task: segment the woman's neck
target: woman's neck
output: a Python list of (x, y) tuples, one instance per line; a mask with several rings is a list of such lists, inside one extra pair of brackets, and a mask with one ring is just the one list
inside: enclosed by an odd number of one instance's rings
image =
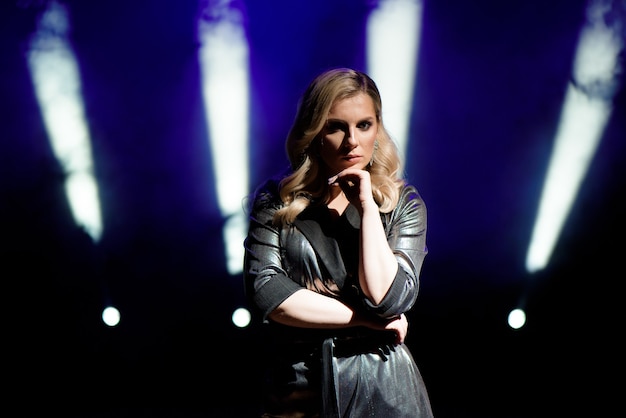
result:
[(328, 208), (335, 211), (339, 216), (342, 215), (345, 210), (349, 205), (349, 201), (340, 189), (337, 193), (331, 193), (331, 197), (327, 204)]

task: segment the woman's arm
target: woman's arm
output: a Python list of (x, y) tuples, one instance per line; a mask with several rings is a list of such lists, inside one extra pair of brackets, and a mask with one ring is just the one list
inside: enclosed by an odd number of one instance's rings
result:
[(385, 215), (388, 225), (383, 224), (378, 208), (373, 199), (369, 172), (356, 169), (347, 169), (328, 181), (339, 185), (350, 202), (359, 210), (362, 222), (361, 227), (359, 279), (363, 294), (366, 298), (365, 303), (381, 317), (394, 317), (411, 308), (416, 299), (419, 286), (419, 276), (425, 255), (427, 254), (426, 240), (426, 208), (415, 187), (408, 186), (402, 191), (398, 205), (390, 214)]
[(403, 343), (409, 328), (405, 315), (391, 319), (380, 319), (374, 316), (367, 318), (357, 314), (354, 310), (339, 300), (329, 297), (307, 289), (301, 289), (292, 294), (268, 315), (270, 319), (283, 325), (304, 328), (322, 328), (329, 329), (362, 326), (378, 330), (389, 330), (396, 333), (398, 343)]
[(339, 300), (304, 288), (294, 293), (286, 299), (267, 316), (273, 320), (284, 325), (306, 328), (342, 328), (354, 326), (365, 326), (366, 322), (356, 314), (354, 310)]
[(331, 182), (339, 185), (348, 199), (357, 209), (361, 217), (359, 260), (359, 280), (362, 291), (372, 304), (376, 305), (380, 303), (389, 290), (398, 269), (398, 264), (394, 254), (388, 243), (384, 228), (381, 220), (378, 206), (373, 198), (370, 175), (366, 170), (354, 169), (346, 169), (338, 174)]
[(359, 279), (362, 291), (374, 305), (378, 305), (384, 298), (392, 284), (398, 269), (398, 263), (388, 243), (378, 208), (372, 197), (371, 202), (364, 202), (362, 205), (360, 250), (359, 265)]

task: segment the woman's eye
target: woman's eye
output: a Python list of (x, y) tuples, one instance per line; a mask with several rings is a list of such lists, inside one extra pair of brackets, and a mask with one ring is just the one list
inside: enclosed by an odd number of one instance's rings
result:
[(331, 133), (343, 130), (343, 128), (342, 124), (338, 123), (328, 123), (326, 128), (327, 132)]
[(358, 125), (359, 130), (360, 129), (365, 130), (369, 129), (372, 125), (372, 123), (370, 122), (363, 122)]

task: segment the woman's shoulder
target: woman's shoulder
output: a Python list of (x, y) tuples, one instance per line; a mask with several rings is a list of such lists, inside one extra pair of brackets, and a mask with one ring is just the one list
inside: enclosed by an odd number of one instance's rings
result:
[(400, 203), (406, 203), (415, 200), (422, 202), (424, 202), (416, 186), (410, 183), (406, 182), (400, 187)]
[(270, 178), (263, 181), (253, 192), (252, 205), (252, 210), (257, 210), (269, 208), (277, 208), (281, 206), (282, 202), (280, 198), (279, 187), (280, 180), (276, 178)]
[(426, 220), (426, 206), (416, 186), (409, 183), (406, 183), (400, 186), (400, 193), (397, 205), (395, 207), (391, 212), (384, 214), (383, 221), (387, 230), (394, 225), (401, 224), (407, 227)]
[(401, 188), (398, 202), (394, 211), (396, 216), (406, 216), (403, 214), (412, 213), (421, 214), (425, 215), (426, 207), (425, 203), (420, 193), (415, 185), (406, 182)]

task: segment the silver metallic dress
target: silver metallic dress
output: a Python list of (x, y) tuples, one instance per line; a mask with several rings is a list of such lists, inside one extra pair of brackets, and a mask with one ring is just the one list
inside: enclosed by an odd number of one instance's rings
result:
[(410, 185), (404, 186), (398, 205), (391, 213), (381, 214), (388, 242), (398, 261), (398, 271), (390, 290), (380, 304), (374, 305), (360, 292), (358, 280), (358, 258), (360, 218), (355, 207), (349, 206), (340, 218), (332, 219), (327, 206), (313, 203), (290, 225), (280, 228), (272, 226), (272, 216), (281, 205), (275, 181), (269, 181), (257, 190), (250, 208), (248, 236), (245, 241), (244, 282), (246, 293), (253, 311), (266, 328), (264, 346), (268, 372), (265, 388), (265, 417), (347, 417), (424, 418), (433, 416), (425, 385), (413, 357), (405, 344), (396, 344), (393, 333), (360, 327), (337, 330), (305, 329), (280, 325), (268, 319), (268, 314), (290, 295), (303, 287), (340, 299), (364, 315), (390, 318), (408, 312), (416, 301), (419, 285), (419, 275), (426, 252), (426, 207), (416, 189)]

